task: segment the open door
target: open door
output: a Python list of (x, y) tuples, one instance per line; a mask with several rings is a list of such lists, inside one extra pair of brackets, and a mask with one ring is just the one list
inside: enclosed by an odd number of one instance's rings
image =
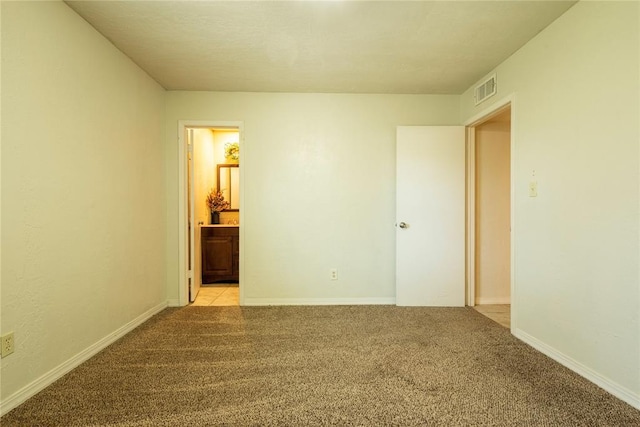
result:
[(402, 306), (465, 306), (465, 128), (461, 126), (440, 126), (434, 127), (412, 126), (397, 127), (396, 226), (396, 304)]
[(188, 216), (187, 220), (188, 226), (188, 266), (187, 277), (189, 288), (189, 302), (194, 302), (200, 289), (200, 280), (195, 276), (196, 254), (196, 237), (195, 210), (195, 169), (194, 160), (195, 156), (194, 147), (194, 129), (188, 129), (187, 141), (188, 147), (188, 208)]
[[(238, 121), (213, 121), (179, 120), (178, 125), (178, 203), (179, 207), (178, 214), (178, 264), (179, 276), (177, 293), (179, 299), (171, 301), (171, 305), (184, 306), (195, 300), (202, 282), (198, 275), (200, 267), (200, 253), (198, 245), (200, 237), (200, 225), (209, 224), (210, 216), (208, 212), (202, 217), (202, 202), (206, 196), (202, 194), (198, 188), (206, 192), (216, 185), (211, 183), (201, 187), (199, 178), (198, 171), (207, 170), (215, 175), (215, 165), (204, 169), (196, 165), (208, 151), (197, 143), (201, 135), (197, 133), (204, 130), (234, 130), (237, 134), (236, 141), (242, 141), (242, 135), (243, 123)], [(244, 230), (239, 226), (238, 251), (238, 269), (239, 282), (242, 282), (243, 272)], [(243, 192), (243, 168), (239, 168), (239, 184), (236, 197), (242, 206)], [(243, 222), (244, 210), (239, 208), (237, 220), (239, 224)], [(241, 305), (244, 297), (242, 285), (239, 289), (239, 298)]]

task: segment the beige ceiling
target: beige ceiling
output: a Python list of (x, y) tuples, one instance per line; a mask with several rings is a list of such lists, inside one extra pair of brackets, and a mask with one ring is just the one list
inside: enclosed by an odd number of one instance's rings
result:
[(430, 94), (460, 94), (528, 41), (573, 5), (575, 1), (66, 1), (70, 6), (165, 88), (171, 90), (290, 92), (389, 93)]

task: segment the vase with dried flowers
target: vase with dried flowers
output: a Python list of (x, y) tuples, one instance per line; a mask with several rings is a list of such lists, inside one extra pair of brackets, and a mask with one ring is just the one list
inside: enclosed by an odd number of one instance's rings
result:
[(207, 196), (206, 202), (208, 207), (211, 212), (211, 224), (220, 224), (220, 212), (230, 207), (230, 203), (224, 199), (224, 196), (221, 191), (214, 189), (213, 188)]

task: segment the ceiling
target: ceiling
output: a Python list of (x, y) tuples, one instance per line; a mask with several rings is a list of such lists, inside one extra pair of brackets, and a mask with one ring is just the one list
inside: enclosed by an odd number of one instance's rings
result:
[(171, 90), (278, 92), (378, 93), (415, 94), (460, 94), (493, 69), (573, 5), (574, 1), (188, 1), (66, 1), (66, 3), (165, 88)]

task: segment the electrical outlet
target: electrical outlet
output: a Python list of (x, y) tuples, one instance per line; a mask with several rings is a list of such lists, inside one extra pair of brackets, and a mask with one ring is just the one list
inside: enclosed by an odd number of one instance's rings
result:
[(9, 332), (1, 337), (1, 357), (5, 357), (13, 353), (14, 351), (14, 334), (13, 332)]
[(333, 268), (331, 269), (330, 270), (330, 279), (333, 280), (338, 280), (338, 272), (337, 268)]

